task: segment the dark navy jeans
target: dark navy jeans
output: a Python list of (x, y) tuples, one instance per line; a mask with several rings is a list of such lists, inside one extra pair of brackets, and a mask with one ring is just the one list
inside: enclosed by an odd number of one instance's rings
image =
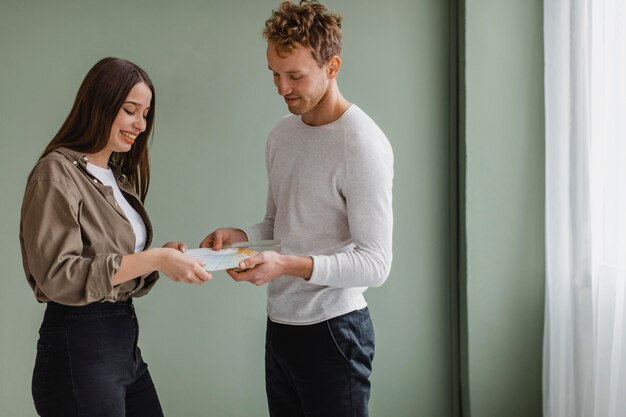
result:
[(38, 415), (45, 417), (159, 417), (163, 415), (154, 385), (137, 344), (138, 325), (132, 301), (113, 303), (95, 303), (84, 306), (72, 307), (50, 302), (47, 306), (40, 330), (32, 382), (32, 394)]
[(302, 326), (288, 325), (275, 323), (268, 319), (266, 337), (266, 388), (270, 417), (367, 417), (370, 392), (370, 377), (374, 352), (374, 332), (368, 309), (364, 308), (317, 324)]

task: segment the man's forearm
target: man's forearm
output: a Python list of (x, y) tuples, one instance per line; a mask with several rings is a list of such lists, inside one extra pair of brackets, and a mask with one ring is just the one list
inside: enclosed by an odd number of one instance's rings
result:
[(300, 256), (284, 255), (285, 267), (285, 275), (300, 277), (306, 280), (309, 280), (312, 274), (313, 270), (313, 261), (312, 257), (308, 256)]

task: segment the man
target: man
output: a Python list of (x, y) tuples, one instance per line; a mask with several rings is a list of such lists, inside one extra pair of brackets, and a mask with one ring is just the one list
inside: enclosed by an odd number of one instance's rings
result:
[(278, 239), (282, 241), (282, 253), (263, 252), (242, 262), (239, 270), (229, 270), (228, 274), (236, 281), (248, 281), (257, 285), (268, 283), (268, 315), (266, 339), (266, 389), (271, 417), (295, 417), (368, 416), (371, 364), (374, 354), (374, 332), (363, 293), (367, 288), (381, 285), (389, 274), (392, 257), (392, 201), (393, 155), (391, 147), (383, 132), (359, 107), (348, 102), (339, 91), (337, 77), (341, 64), (341, 18), (315, 1), (302, 1), (298, 6), (287, 1), (282, 3), (265, 24), (264, 37), (268, 40), (267, 61), (279, 94), (283, 97), (291, 114), (283, 118), (269, 134), (266, 150), (266, 160), (269, 178), (266, 216), (262, 222), (247, 229), (222, 228), (214, 231), (202, 241), (201, 246), (219, 250), (225, 245), (248, 240)]

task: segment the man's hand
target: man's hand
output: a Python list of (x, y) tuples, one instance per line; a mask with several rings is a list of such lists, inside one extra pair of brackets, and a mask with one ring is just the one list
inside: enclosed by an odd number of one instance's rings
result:
[(273, 251), (266, 251), (244, 260), (238, 265), (239, 269), (244, 271), (238, 272), (232, 269), (225, 271), (236, 281), (248, 281), (255, 285), (259, 286), (272, 281), (278, 277), (284, 275), (289, 275), (299, 277), (308, 280), (312, 274), (313, 266), (313, 258), (306, 256), (293, 256), (283, 255)]
[(248, 237), (241, 229), (229, 228), (221, 228), (214, 231), (203, 239), (199, 246), (202, 248), (210, 248), (214, 250), (221, 250), (224, 246), (239, 242), (243, 242), (248, 241)]

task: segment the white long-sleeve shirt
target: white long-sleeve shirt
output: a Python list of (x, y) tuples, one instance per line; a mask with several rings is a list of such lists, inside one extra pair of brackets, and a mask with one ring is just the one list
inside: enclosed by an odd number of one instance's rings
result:
[(299, 325), (312, 324), (365, 307), (364, 291), (369, 287), (381, 285), (387, 278), (391, 267), (393, 218), (392, 207), (393, 153), (387, 138), (373, 120), (356, 105), (352, 105), (337, 121), (321, 126), (307, 126), (299, 116), (290, 115), (283, 118), (269, 134), (266, 149), (266, 158), (269, 180), (266, 216), (262, 222), (244, 231), (250, 240), (277, 239), (282, 240), (282, 253), (290, 255), (308, 255), (313, 257), (312, 277), (307, 281), (297, 277), (281, 276), (268, 284), (268, 316), (275, 322)]

